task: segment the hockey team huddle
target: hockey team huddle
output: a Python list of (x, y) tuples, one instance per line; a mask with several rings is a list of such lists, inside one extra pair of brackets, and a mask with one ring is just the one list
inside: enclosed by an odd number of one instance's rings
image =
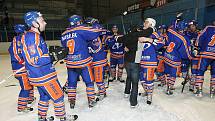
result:
[[(118, 34), (118, 28), (115, 24), (112, 28), (112, 32), (104, 28), (97, 19), (89, 17), (85, 19), (78, 15), (74, 15), (69, 18), (70, 27), (65, 30), (61, 36), (61, 43), (62, 47), (57, 47), (49, 51), (48, 47), (41, 34), (45, 29), (46, 23), (41, 13), (36, 11), (31, 11), (24, 14), (24, 21), (27, 26), (20, 24), (15, 25), (14, 29), (17, 34), (14, 38), (9, 49), (11, 60), (12, 69), (15, 73), (15, 78), (19, 80), (21, 90), (18, 99), (18, 112), (29, 112), (34, 109), (29, 105), (37, 99), (34, 96), (34, 87), (37, 88), (40, 95), (38, 105), (38, 121), (48, 121), (55, 120), (47, 117), (47, 113), (51, 99), (54, 105), (55, 117), (62, 121), (70, 121), (78, 119), (78, 115), (66, 115), (64, 99), (64, 91), (68, 96), (68, 100), (71, 109), (74, 109), (76, 101), (76, 90), (80, 75), (85, 83), (88, 104), (90, 108), (94, 107), (98, 101), (101, 101), (107, 97), (106, 91), (111, 81), (117, 80), (123, 83), (122, 75), (124, 66), (124, 55), (130, 51), (122, 41), (127, 36)], [(201, 98), (202, 94), (202, 88), (204, 80), (204, 74), (210, 64), (211, 74), (210, 91), (211, 97), (215, 92), (215, 26), (207, 26), (200, 32), (197, 28), (197, 22), (193, 20), (187, 23), (183, 19), (180, 14), (170, 26), (162, 25), (155, 29), (156, 21), (152, 18), (147, 18), (144, 22), (144, 26), (140, 28), (136, 29), (137, 34), (138, 50), (141, 50), (139, 54), (139, 59), (136, 58), (134, 63), (140, 64), (139, 79), (145, 91), (142, 95), (147, 97), (147, 104), (151, 104), (154, 85), (154, 74), (160, 82), (159, 86), (167, 86), (166, 95), (172, 95), (176, 78), (182, 76), (185, 80), (183, 83), (189, 82), (189, 90)], [(54, 65), (61, 60), (65, 60), (67, 71), (67, 82), (63, 87), (60, 85)], [(151, 29), (149, 37), (141, 36), (142, 32), (149, 28)], [(94, 84), (98, 87), (98, 94), (96, 94)], [(108, 62), (108, 53), (110, 53), (110, 65)], [(191, 74), (189, 74), (189, 67), (191, 67)], [(108, 77), (108, 86), (105, 81)], [(130, 95), (125, 93), (125, 98)], [(134, 108), (137, 104), (131, 105)]]

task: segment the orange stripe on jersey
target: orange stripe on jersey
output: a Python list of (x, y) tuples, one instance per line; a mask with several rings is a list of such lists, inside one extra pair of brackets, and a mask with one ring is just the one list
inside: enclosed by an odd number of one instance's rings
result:
[(37, 48), (40, 58), (41, 57), (43, 53), (42, 52), (42, 51), (39, 47), (40, 40), (39, 35), (38, 33), (35, 33), (35, 44)]
[(92, 57), (90, 57), (86, 58), (86, 59), (75, 62), (67, 61), (67, 64), (81, 64), (89, 61), (92, 60)]
[(67, 30), (61, 34), (63, 35), (69, 32), (72, 32), (76, 30), (85, 30), (95, 32), (100, 32), (102, 30), (98, 29), (93, 29), (92, 27), (88, 27), (81, 26), (77, 27), (76, 27), (72, 29), (68, 30)]
[(18, 57), (17, 49), (16, 38), (14, 36), (13, 41), (13, 50), (14, 56), (16, 59), (16, 60), (20, 62), (21, 60), (19, 56)]
[(56, 76), (58, 74), (55, 72), (53, 72), (51, 73), (41, 77), (35, 78), (29, 78), (29, 80), (34, 81), (40, 81), (45, 80), (52, 77)]
[(25, 33), (22, 37), (21, 42), (22, 43), (24, 52), (27, 60), (29, 64), (34, 65), (34, 60), (31, 59), (27, 49), (27, 47), (25, 43)]
[(157, 32), (153, 32), (152, 34), (157, 38), (159, 38), (159, 36)]
[(107, 59), (103, 59), (105, 60), (95, 61), (97, 62), (92, 62), (92, 65), (97, 64), (99, 64), (107, 62)]
[(141, 64), (157, 64), (157, 62), (141, 62)]
[(186, 51), (187, 54), (189, 59), (193, 59), (192, 58), (189, 52), (190, 52), (185, 38), (176, 32), (171, 29), (168, 30), (168, 31), (176, 36), (182, 40), (185, 47)]

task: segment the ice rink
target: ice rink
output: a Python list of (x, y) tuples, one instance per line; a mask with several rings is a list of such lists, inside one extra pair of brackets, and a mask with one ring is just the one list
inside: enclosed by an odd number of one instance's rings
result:
[[(123, 97), (124, 84), (119, 82), (114, 82), (110, 83), (110, 86), (107, 91), (108, 96), (104, 100), (99, 102), (93, 109), (89, 109), (87, 105), (87, 101), (84, 82), (80, 81), (78, 84), (77, 97), (77, 101), (76, 106), (74, 110), (69, 109), (69, 104), (67, 100), (67, 95), (65, 95), (65, 99), (67, 114), (75, 114), (79, 115), (78, 121), (215, 121), (215, 99), (211, 99), (209, 96), (209, 80), (210, 76), (208, 71), (205, 76), (206, 78), (203, 91), (204, 91), (202, 98), (198, 98), (189, 92), (188, 91), (188, 87), (186, 87), (183, 95), (181, 92), (181, 84), (182, 79), (177, 79), (176, 89), (173, 96), (167, 96), (164, 92), (166, 88), (157, 87), (157, 83), (155, 83), (155, 87), (153, 99), (153, 103), (150, 106), (146, 104), (146, 99), (142, 97), (138, 97), (139, 107), (131, 110), (128, 99)], [(26, 114), (17, 114), (17, 98), (19, 91), (18, 81), (12, 77), (6, 82), (0, 86), (0, 121), (37, 121), (37, 110), (38, 94), (37, 90), (35, 90), (37, 101), (34, 105), (34, 111), (30, 113)], [(11, 68), (10, 62), (9, 55), (0, 55), (0, 81), (8, 76), (12, 73)], [(62, 84), (64, 84), (66, 80), (67, 76), (65, 65), (57, 64), (56, 69), (58, 73), (58, 77)], [(54, 115), (53, 107), (51, 104), (48, 115)], [(143, 90), (141, 86), (139, 86), (139, 92), (142, 92)]]

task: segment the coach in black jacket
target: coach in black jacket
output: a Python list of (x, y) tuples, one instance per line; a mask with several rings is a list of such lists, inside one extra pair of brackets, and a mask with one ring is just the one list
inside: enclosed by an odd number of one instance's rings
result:
[[(137, 54), (138, 44), (138, 38), (141, 37), (148, 37), (153, 33), (153, 29), (151, 28), (143, 28), (143, 30), (138, 30), (137, 27), (133, 27), (132, 31), (130, 32), (126, 35), (117, 39), (117, 41), (124, 44), (126, 48), (125, 49), (126, 53), (125, 54), (125, 67), (127, 74), (126, 84), (124, 94), (125, 92), (125, 97), (129, 97), (130, 94), (130, 103), (131, 107), (136, 107), (137, 105), (138, 88), (139, 76), (139, 71), (140, 66), (138, 61), (137, 63), (135, 60), (138, 53)], [(139, 56), (141, 56), (140, 54)]]

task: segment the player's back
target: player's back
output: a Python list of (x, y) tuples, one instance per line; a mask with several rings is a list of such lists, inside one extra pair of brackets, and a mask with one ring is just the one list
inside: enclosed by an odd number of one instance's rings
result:
[(212, 58), (215, 59), (215, 55), (214, 57), (215, 51), (215, 26), (207, 26), (202, 32), (199, 36), (197, 40), (199, 48), (200, 48), (200, 54), (203, 58), (203, 56), (208, 58)]
[(173, 29), (168, 29), (168, 34), (167, 32), (168, 40), (167, 39), (168, 46), (164, 55), (165, 57), (165, 61), (177, 66), (179, 66), (182, 59), (191, 59), (190, 44), (190, 40), (189, 42), (188, 38), (181, 34), (180, 34)]
[(19, 64), (22, 63), (23, 59), (21, 52), (21, 35), (16, 36), (14, 37), (12, 42), (11, 43), (11, 44), (8, 49), (8, 50), (10, 54), (11, 60), (12, 70), (15, 71), (23, 67), (25, 65)]
[(62, 35), (61, 42), (63, 47), (68, 47), (69, 49), (69, 53), (67, 56), (67, 67), (72, 67), (70, 68), (77, 67), (81, 67), (85, 66), (92, 61), (92, 59), (89, 53), (88, 46), (88, 42), (90, 42), (92, 41), (100, 35), (100, 32), (96, 29), (90, 28), (92, 27), (87, 27), (83, 25), (75, 27), (69, 29), (62, 33)]

